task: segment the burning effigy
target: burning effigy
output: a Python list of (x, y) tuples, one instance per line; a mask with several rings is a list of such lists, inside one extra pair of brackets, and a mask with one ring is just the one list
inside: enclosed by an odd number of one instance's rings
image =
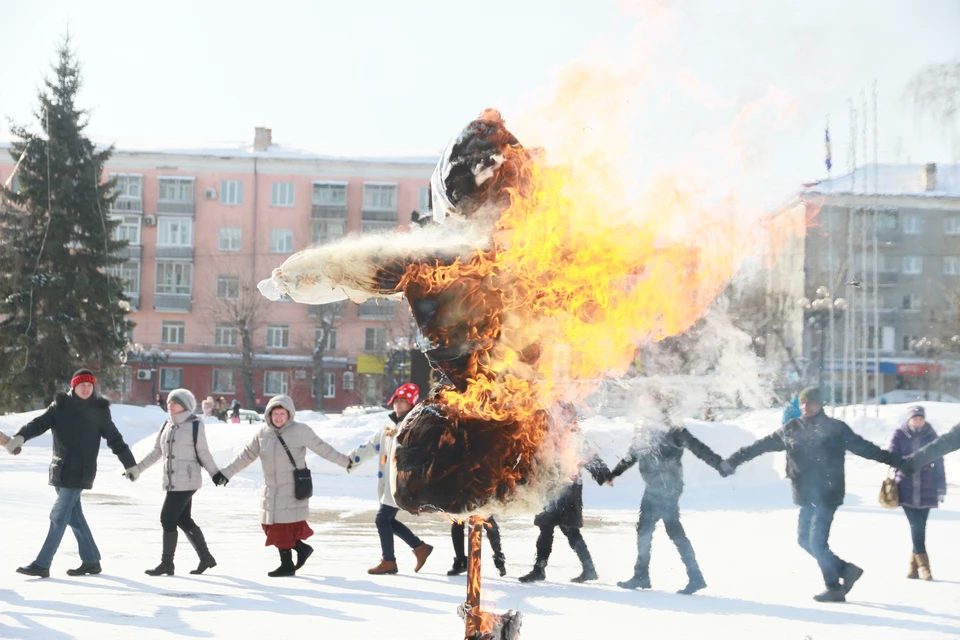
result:
[(261, 293), (274, 300), (285, 294), (298, 303), (320, 304), (346, 299), (359, 303), (374, 297), (406, 298), (419, 330), (418, 343), (442, 382), (404, 419), (395, 460), (394, 495), (398, 506), (412, 512), (439, 511), (454, 515), (537, 511), (577, 474), (577, 444), (568, 407), (590, 394), (599, 378), (620, 375), (634, 359), (636, 345), (684, 331), (698, 319), (729, 275), (729, 269), (700, 269), (705, 247), (666, 241), (661, 230), (671, 213), (638, 224), (612, 216), (600, 200), (584, 202), (576, 171), (571, 166), (550, 166), (545, 150), (524, 147), (507, 128), (499, 111), (486, 110), (449, 143), (432, 177), (432, 218), (427, 224), (389, 234), (354, 236), (296, 253), (259, 285)]

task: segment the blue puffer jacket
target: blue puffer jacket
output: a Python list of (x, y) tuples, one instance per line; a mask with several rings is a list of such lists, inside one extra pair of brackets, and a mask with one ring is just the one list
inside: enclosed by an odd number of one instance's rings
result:
[[(943, 459), (939, 458), (922, 466), (914, 473), (897, 472), (896, 477), (901, 505), (916, 508), (934, 508), (939, 505), (939, 497), (946, 494), (945, 473)], [(937, 439), (937, 433), (928, 422), (919, 430), (912, 429), (905, 423), (894, 432), (888, 447), (889, 451), (905, 457)]]

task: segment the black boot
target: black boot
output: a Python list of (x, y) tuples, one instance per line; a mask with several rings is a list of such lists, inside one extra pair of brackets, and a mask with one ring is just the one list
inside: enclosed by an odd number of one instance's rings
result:
[(173, 560), (177, 544), (178, 534), (176, 530), (163, 532), (163, 542), (161, 562), (156, 568), (146, 570), (145, 573), (150, 576), (169, 575), (174, 575), (174, 565)]
[(487, 521), (487, 530), (489, 543), (494, 553), (494, 564), (501, 578), (506, 575), (505, 557), (502, 551), (501, 539), (499, 526), (492, 516)]
[(502, 552), (494, 553), (494, 564), (500, 576), (502, 577), (506, 575), (505, 557)]
[(631, 579), (624, 581), (618, 581), (616, 586), (626, 589), (635, 589), (639, 588), (643, 589), (647, 589), (651, 588), (651, 583), (648, 572), (639, 574), (636, 573)]
[(545, 573), (546, 561), (538, 559), (533, 568), (529, 573), (518, 578), (521, 583), (537, 582), (545, 580)]
[(574, 583), (581, 583), (594, 580), (598, 578), (591, 555), (582, 537), (578, 537), (571, 545), (576, 553), (582, 565), (582, 573), (570, 580)]
[(294, 568), (298, 570), (303, 567), (308, 558), (313, 554), (314, 548), (301, 541), (297, 541), (295, 548), (297, 555), (297, 560)]
[(279, 554), (281, 559), (281, 563), (279, 567), (273, 571), (268, 572), (268, 577), (287, 577), (295, 575), (296, 569), (292, 559), (292, 549), (279, 549)]
[(458, 556), (454, 558), (454, 562), (452, 567), (447, 573), (448, 576), (455, 576), (460, 575), (467, 571), (467, 558)]
[(41, 567), (34, 562), (29, 565), (17, 568), (15, 572), (25, 575), (42, 578), (49, 578), (49, 568)]
[(202, 574), (207, 569), (216, 567), (217, 563), (209, 550), (202, 532), (199, 527), (195, 526), (185, 533), (188, 540), (196, 552), (199, 558), (199, 563), (197, 568), (190, 571), (190, 574), (197, 575)]
[(66, 574), (70, 576), (95, 575), (102, 573), (102, 569), (99, 561), (91, 563), (82, 563), (77, 569), (67, 569)]
[(688, 571), (688, 584), (682, 589), (677, 592), (679, 594), (690, 595), (706, 587), (707, 585), (702, 574), (698, 568), (696, 571)]

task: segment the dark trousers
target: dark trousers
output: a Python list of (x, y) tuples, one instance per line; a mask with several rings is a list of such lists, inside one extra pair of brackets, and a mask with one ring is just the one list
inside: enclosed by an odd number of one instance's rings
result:
[(909, 522), (914, 554), (926, 554), (925, 540), (926, 526), (930, 509), (919, 509), (906, 506), (902, 506), (903, 510)]
[[(593, 568), (592, 558), (579, 528), (559, 525), (561, 531), (567, 539), (570, 546), (575, 552), (585, 568)], [(544, 568), (547, 564), (552, 551), (555, 525), (539, 525), (540, 531), (536, 543), (536, 564)]]
[(175, 532), (178, 527), (186, 533), (190, 532), (196, 525), (191, 516), (193, 491), (172, 491), (167, 493), (161, 511), (160, 519), (163, 532)]
[(828, 543), (831, 528), (837, 506), (803, 506), (800, 510), (798, 525), (798, 542), (801, 547), (817, 560), (827, 589), (838, 589), (840, 585), (840, 576), (847, 563), (835, 555), (830, 549)]
[[(465, 530), (465, 523), (461, 520), (455, 520), (451, 525), (451, 536), (456, 558), (466, 558), (464, 538)], [(500, 529), (493, 516), (485, 519), (484, 526), (490, 546), (496, 556), (502, 556)]]
[(635, 575), (648, 577), (653, 535), (657, 522), (662, 520), (667, 534), (676, 547), (687, 571), (688, 577), (702, 577), (692, 545), (680, 521), (679, 496), (661, 496), (645, 492), (641, 502), (637, 527), (637, 558), (634, 570)]
[(388, 561), (396, 561), (393, 536), (395, 535), (413, 549), (424, 543), (407, 527), (395, 519), (400, 509), (381, 504), (375, 519), (375, 523), (379, 534), (382, 552), (382, 559)]

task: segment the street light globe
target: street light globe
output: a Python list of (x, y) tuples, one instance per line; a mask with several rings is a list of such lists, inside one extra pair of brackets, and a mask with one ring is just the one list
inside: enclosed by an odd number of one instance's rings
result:
[(806, 309), (810, 308), (810, 304), (811, 304), (809, 299), (805, 297), (801, 297), (801, 298), (797, 300), (797, 305), (802, 308)]
[(820, 286), (816, 291), (816, 295), (821, 298), (827, 298), (831, 295), (829, 289), (825, 286)]
[(848, 305), (847, 301), (843, 298), (839, 298), (834, 301), (834, 306), (837, 310), (844, 311), (847, 309)]
[(143, 352), (143, 345), (140, 343), (135, 343), (133, 346), (133, 350), (136, 352), (141, 353)]

